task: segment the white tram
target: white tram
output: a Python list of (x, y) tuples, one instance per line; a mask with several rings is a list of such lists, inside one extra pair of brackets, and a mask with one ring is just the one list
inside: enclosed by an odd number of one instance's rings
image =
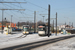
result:
[(39, 24), (38, 29), (38, 35), (41, 36), (42, 35), (43, 36), (48, 35), (48, 27), (44, 24)]
[(29, 25), (23, 25), (23, 34), (27, 34), (25, 35), (29, 34)]

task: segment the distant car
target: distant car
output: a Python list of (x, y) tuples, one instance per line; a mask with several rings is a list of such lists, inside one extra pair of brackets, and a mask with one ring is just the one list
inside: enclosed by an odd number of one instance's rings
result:
[(13, 29), (12, 27), (12, 31), (16, 31), (16, 30), (15, 26)]
[(14, 27), (13, 29), (12, 27), (12, 31), (21, 31), (21, 29), (17, 28)]
[(17, 28), (17, 31), (21, 31), (21, 29)]

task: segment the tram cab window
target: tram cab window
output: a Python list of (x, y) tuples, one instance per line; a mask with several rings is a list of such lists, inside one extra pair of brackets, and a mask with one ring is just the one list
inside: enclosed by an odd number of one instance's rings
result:
[(45, 31), (45, 27), (39, 27), (39, 31)]
[(23, 30), (24, 31), (29, 31), (29, 28), (28, 27), (24, 27)]

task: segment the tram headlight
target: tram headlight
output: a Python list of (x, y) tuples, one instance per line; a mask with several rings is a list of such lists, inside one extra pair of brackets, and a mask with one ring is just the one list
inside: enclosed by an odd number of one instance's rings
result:
[(26, 33), (26, 32), (25, 31), (25, 33)]

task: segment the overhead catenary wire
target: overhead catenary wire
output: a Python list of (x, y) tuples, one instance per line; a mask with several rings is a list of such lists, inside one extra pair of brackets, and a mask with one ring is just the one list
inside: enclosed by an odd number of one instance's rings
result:
[[(20, 3), (20, 6), (14, 4), (12, 4), (13, 5), (19, 7), (19, 8), (23, 8)], [(25, 9), (31, 12), (34, 12), (34, 11), (28, 9)], [(27, 15), (26, 13), (23, 12), (23, 14), (26, 14)], [(22, 14), (22, 13), (20, 12)], [(30, 16), (32, 16), (30, 15)], [(10, 3), (11, 4), (11, 3)], [(29, 15), (29, 14), (28, 15)]]
[[(6, 4), (2, 3), (5, 7), (8, 6), (9, 7), (15, 9), (13, 7)], [(20, 11), (19, 11), (22, 15), (24, 13)], [(15, 12), (17, 12), (16, 10)], [(5, 5), (6, 5), (7, 6), (5, 6)]]
[[(22, 13), (20, 10), (20, 12), (21, 14), (26, 14), (24, 12)], [(18, 4), (20, 4), (20, 8), (23, 8), (20, 3)], [(34, 11), (27, 9), (26, 10), (32, 11), (30, 12), (34, 12)], [(17, 1), (16, 0), (16, 2), (17, 2)], [(19, 6), (18, 5), (18, 7), (19, 7)], [(28, 15), (29, 15), (29, 14), (28, 13)], [(24, 16), (25, 15), (23, 15), (23, 16)], [(30, 16), (31, 16), (31, 15), (30, 14)]]
[(25, 2), (0, 2), (1, 3), (27, 3)]
[[(20, 12), (23, 16), (24, 17), (25, 17), (21, 11)], [(11, 10), (11, 12), (15, 15), (15, 12), (14, 14)], [(4, 6), (6, 7), (5, 4)], [(16, 16), (17, 16), (18, 15), (16, 15)]]
[[(16, 5), (15, 4), (9, 3), (10, 4), (14, 5), (14, 6), (20, 7), (20, 8), (23, 8), (19, 2), (20, 6)], [(27, 9), (26, 10), (30, 11), (30, 12), (34, 12), (34, 11)], [(27, 15), (26, 13), (23, 13)], [(15, 0), (17, 2), (17, 1)], [(29, 15), (29, 14), (28, 15)], [(31, 16), (31, 15), (30, 15)]]
[[(10, 3), (11, 4), (20, 8), (23, 8), (19, 2), (20, 6)], [(34, 12), (34, 11), (27, 9), (26, 10), (33, 12)]]
[[(23, 8), (19, 2), (20, 6), (10, 3), (8, 4), (11, 4), (18, 7)], [(34, 12), (32, 10), (26, 9), (29, 11)], [(9, 7), (11, 7), (10, 5)], [(21, 14), (22, 14), (22, 13), (21, 12)], [(24, 12), (24, 14), (25, 14), (25, 13)], [(28, 13), (28, 15), (29, 15), (29, 14)], [(31, 15), (30, 14), (30, 16), (31, 16)]]
[[(19, 12), (24, 16), (21, 11)], [(12, 8), (14, 7), (9, 6)], [(7, 4), (4, 5), (6, 7), (5, 5)], [(9, 5), (7, 5), (7, 6), (8, 6)], [(14, 14), (14, 13), (13, 12), (13, 14)]]
[[(4, 6), (6, 7), (5, 4)], [(15, 15), (14, 12), (13, 14)], [(11, 10), (11, 12), (12, 12), (12, 11)], [(7, 12), (7, 14), (8, 14), (8, 13)], [(16, 16), (17, 16), (17, 15), (16, 14)], [(16, 17), (16, 19), (17, 19), (17, 18)]]
[[(5, 12), (6, 14), (11, 15), (9, 13)], [(17, 19), (19, 19), (15, 17), (15, 21)], [(18, 15), (13, 14), (16, 16)]]
[(38, 7), (44, 9), (45, 10), (49, 10), (40, 6), (30, 2), (26, 0), (26, 2)]
[[(21, 8), (23, 8), (19, 2), (20, 6), (14, 5)], [(21, 15), (22, 14), (25, 14), (23, 13), (20, 11)], [(9, 3), (13, 5), (15, 4)], [(29, 10), (30, 11), (29, 9), (26, 10)], [(32, 11), (31, 9), (31, 13)], [(40, 6), (40, 8), (41, 8), (41, 7)], [(27, 14), (26, 13), (26, 15), (27, 15)], [(29, 15), (29, 14), (28, 13), (28, 15)], [(24, 16), (25, 15), (23, 15), (23, 16)], [(30, 16), (31, 16), (31, 15), (30, 14)]]

